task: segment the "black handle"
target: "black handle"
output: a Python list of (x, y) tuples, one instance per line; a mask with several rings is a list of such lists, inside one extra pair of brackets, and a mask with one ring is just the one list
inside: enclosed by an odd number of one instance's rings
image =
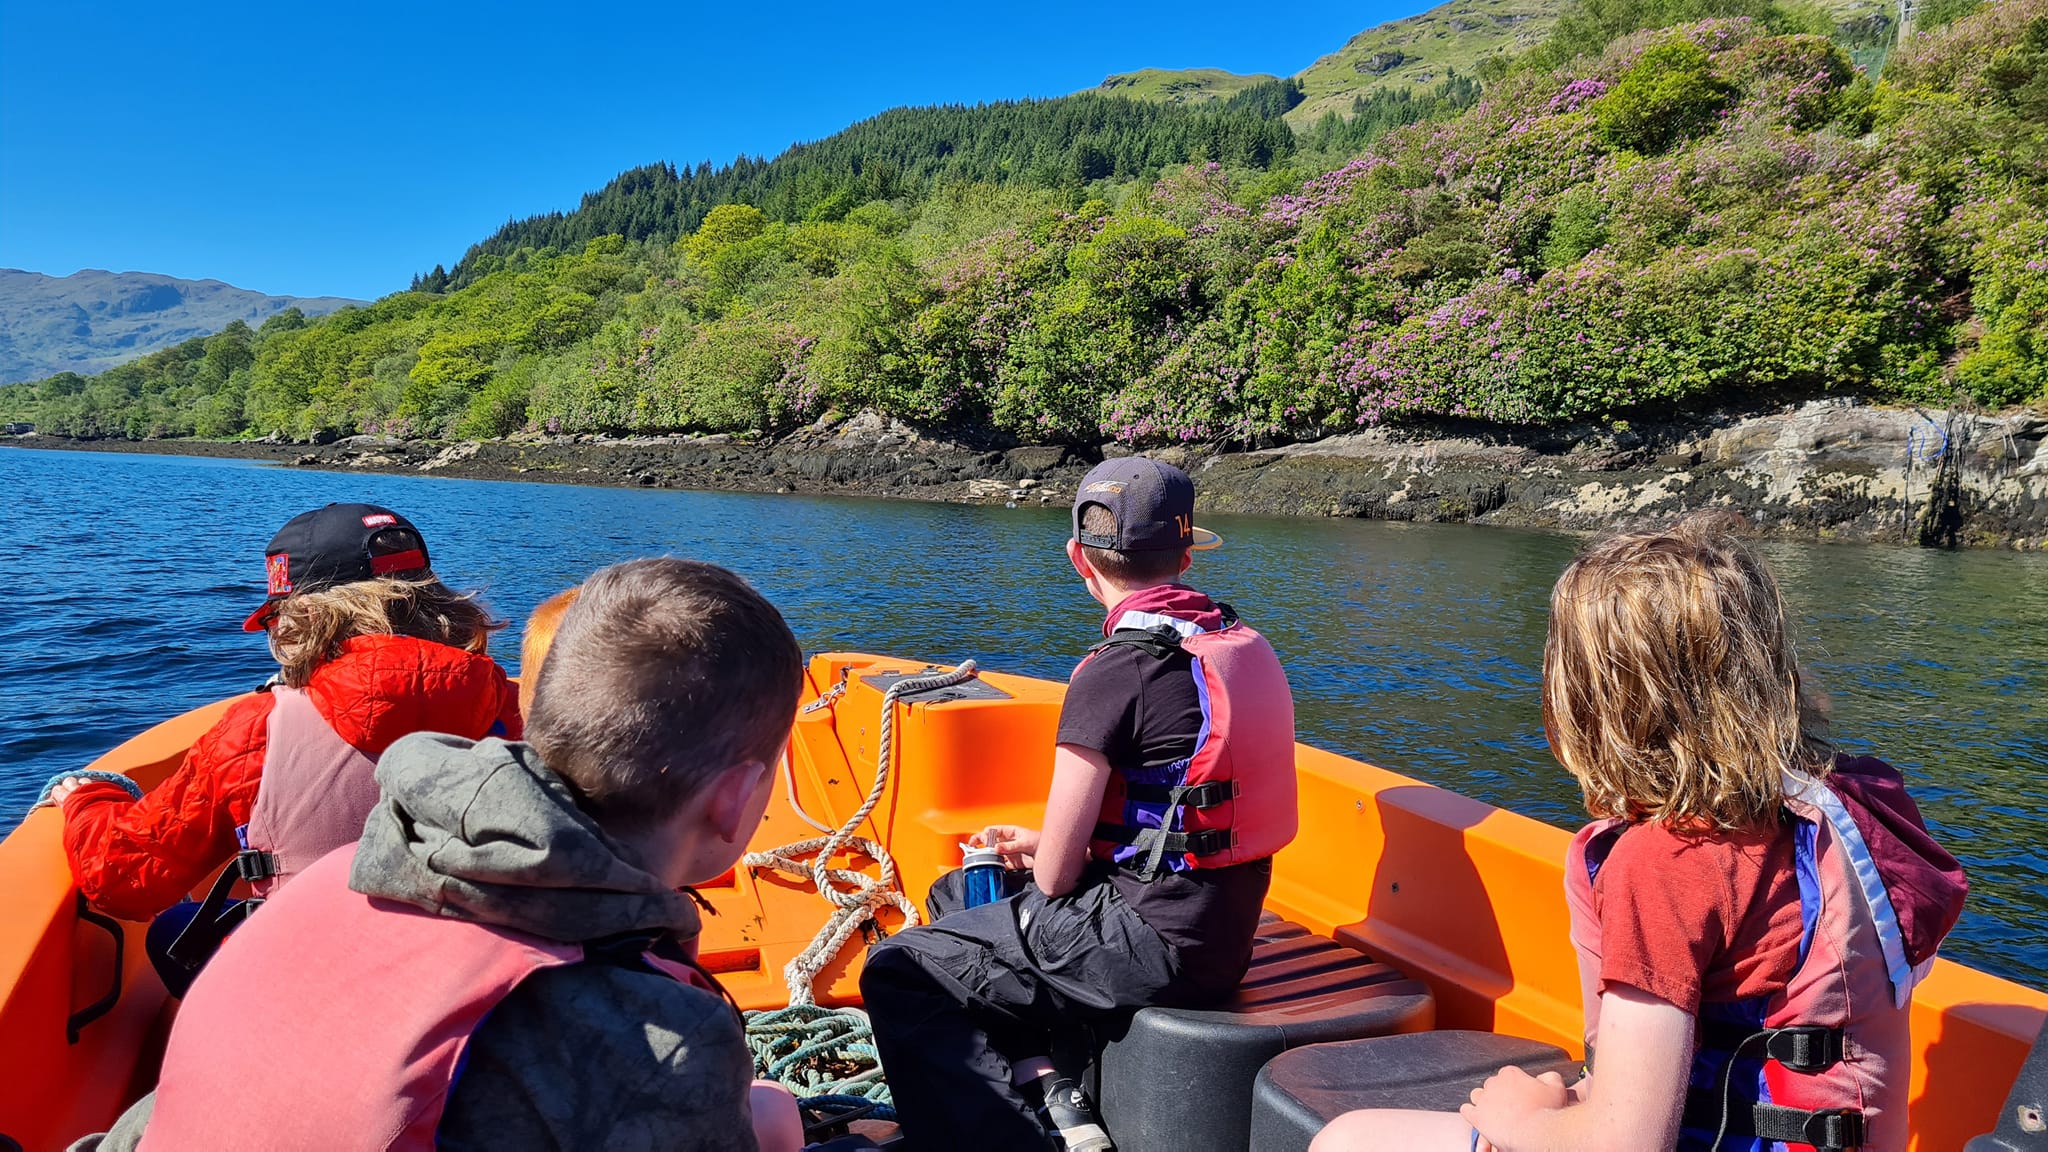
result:
[(91, 1004), (71, 1014), (66, 1021), (67, 1043), (77, 1044), (83, 1028), (109, 1013), (120, 999), (125, 957), (125, 938), (123, 928), (118, 921), (91, 909), (82, 893), (77, 896), (77, 916), (82, 921), (93, 924), (105, 930), (114, 940), (114, 958), (112, 984), (106, 994)]

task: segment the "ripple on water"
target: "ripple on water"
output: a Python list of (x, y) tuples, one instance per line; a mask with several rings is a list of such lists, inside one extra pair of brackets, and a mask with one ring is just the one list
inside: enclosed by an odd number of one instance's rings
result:
[[(0, 829), (9, 824), (50, 772), (78, 766), (153, 722), (257, 684), (274, 669), (261, 640), (238, 629), (262, 595), (260, 553), (276, 526), (327, 500), (365, 500), (399, 506), (429, 534), (439, 572), (515, 618), (601, 564), (636, 555), (675, 553), (734, 566), (780, 605), (808, 650), (867, 649), (949, 661), (972, 655), (1001, 670), (1064, 678), (1101, 623), (1061, 555), (1064, 511), (526, 485), (289, 471), (237, 461), (0, 450), (0, 489), (21, 495), (9, 512), (16, 550), (0, 554), (0, 587), (13, 611), (0, 619)], [(1558, 535), (1462, 527), (1206, 517), (1230, 543), (1198, 558), (1193, 578), (1239, 608), (1270, 637), (1288, 664), (1303, 738), (1570, 828), (1583, 819), (1574, 785), (1546, 752), (1536, 696), (1550, 584), (1578, 544)], [(1971, 869), (1973, 897), (1947, 953), (2004, 974), (2048, 985), (2048, 860), (2043, 854), (2048, 736), (2048, 557), (1773, 543), (1765, 548), (1800, 619), (1802, 651), (1814, 682), (1828, 692), (1844, 747), (1881, 755), (1906, 772), (1933, 828)], [(516, 662), (516, 626), (494, 648)]]

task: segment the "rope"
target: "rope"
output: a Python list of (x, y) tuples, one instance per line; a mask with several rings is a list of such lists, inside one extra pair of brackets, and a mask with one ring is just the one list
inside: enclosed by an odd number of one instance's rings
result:
[[(966, 682), (978, 673), (970, 659), (954, 669), (904, 677), (888, 687), (882, 703), (875, 778), (861, 806), (835, 830), (829, 830), (803, 810), (796, 798), (793, 762), (786, 753), (783, 768), (790, 806), (802, 820), (828, 834), (744, 856), (743, 865), (810, 879), (835, 910), (813, 938), (783, 969), (790, 1002), (787, 1008), (746, 1013), (746, 1034), (758, 1074), (788, 1085), (810, 1105), (829, 1108), (846, 1102), (888, 1105), (891, 1100), (866, 1014), (853, 1008), (830, 1009), (816, 1004), (814, 987), (817, 976), (838, 954), (854, 933), (873, 921), (885, 906), (901, 910), (906, 926), (920, 923), (919, 909), (901, 891), (893, 858), (883, 845), (853, 832), (867, 820), (884, 795), (893, 765), (895, 705), (901, 696)], [(829, 866), (834, 855), (849, 848), (878, 862), (879, 876)], [(829, 705), (846, 691), (843, 681), (806, 711)], [(881, 1106), (870, 1114), (880, 1119), (893, 1119), (893, 1111)]]
[[(889, 687), (882, 703), (875, 778), (861, 806), (832, 833), (742, 857), (748, 868), (765, 868), (795, 876), (809, 876), (821, 896), (837, 907), (808, 945), (785, 966), (784, 975), (792, 1006), (815, 1005), (814, 983), (819, 972), (835, 958), (848, 939), (886, 907), (899, 908), (909, 926), (922, 920), (915, 905), (901, 893), (893, 858), (881, 844), (853, 833), (868, 818), (884, 795), (893, 765), (895, 704), (901, 696), (966, 682), (978, 673), (971, 659), (954, 669), (903, 677)], [(880, 877), (829, 866), (832, 857), (848, 846), (878, 862)]]

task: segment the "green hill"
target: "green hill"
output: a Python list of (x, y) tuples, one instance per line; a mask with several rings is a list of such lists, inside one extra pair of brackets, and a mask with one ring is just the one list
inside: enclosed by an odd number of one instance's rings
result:
[[(0, 387), (0, 417), (84, 435), (226, 435), (778, 432), (862, 408), (929, 427), (1043, 442), (1301, 441), (1374, 424), (1451, 418), (1517, 425), (1630, 420), (1678, 411), (1846, 393), (1895, 402), (2048, 403), (2048, 0), (1992, 0), (1944, 27), (1933, 19), (1873, 77), (1836, 38), (1795, 31), (1802, 18), (1759, 0), (1759, 15), (1727, 16), (1728, 0), (1587, 0), (1565, 16), (1575, 53), (1531, 52), (1476, 92), (1446, 89), (1425, 123), (1395, 124), (1402, 101), (1377, 92), (1360, 119), (1386, 112), (1385, 132), (1297, 152), (1277, 115), (1296, 93), (1291, 82), (1261, 82), (1207, 105), (1148, 103), (1102, 95), (879, 118), (827, 149), (719, 170), (670, 171), (587, 198), (584, 210), (502, 235), (457, 288), (404, 292), (309, 323), (293, 312), (177, 345), (104, 373)], [(1724, 12), (1637, 29), (1645, 3)]]
[(1182, 70), (1145, 69), (1139, 71), (1110, 75), (1094, 91), (1142, 100), (1195, 105), (1227, 99), (1258, 84), (1279, 79), (1265, 74), (1239, 74), (1220, 69), (1206, 68)]
[[(1557, 24), (1564, 0), (1452, 0), (1422, 13), (1366, 29), (1339, 48), (1294, 74), (1306, 98), (1285, 117), (1297, 129), (1307, 129), (1332, 112), (1349, 116), (1356, 100), (1384, 92), (1423, 95), (1454, 71), (1467, 78), (1477, 74), (1482, 59), (1520, 54), (1542, 43)], [(1244, 76), (1217, 69), (1170, 70), (1146, 69), (1109, 77), (1098, 89), (1136, 98), (1191, 103), (1228, 97), (1266, 77)], [(1845, 27), (1875, 22), (1881, 30), (1889, 28), (1889, 6), (1882, 0), (1814, 0), (1813, 6), (1826, 19)]]

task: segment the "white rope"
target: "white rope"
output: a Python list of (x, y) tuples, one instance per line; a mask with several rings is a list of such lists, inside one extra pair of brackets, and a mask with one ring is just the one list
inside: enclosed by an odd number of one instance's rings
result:
[[(883, 698), (874, 781), (861, 807), (837, 829), (822, 836), (747, 855), (742, 860), (749, 869), (764, 868), (812, 880), (822, 897), (837, 907), (809, 944), (786, 964), (784, 974), (791, 1005), (815, 1005), (814, 981), (857, 930), (877, 916), (881, 909), (892, 906), (902, 911), (907, 926), (922, 921), (917, 908), (901, 891), (893, 858), (881, 844), (853, 833), (870, 816), (884, 794), (893, 764), (895, 706), (900, 696), (963, 683), (977, 675), (975, 662), (969, 659), (954, 669), (904, 677), (890, 686)], [(849, 847), (877, 861), (879, 877), (829, 866), (834, 855)], [(785, 779), (792, 808), (813, 827), (824, 828), (796, 806), (793, 764), (785, 757)]]

